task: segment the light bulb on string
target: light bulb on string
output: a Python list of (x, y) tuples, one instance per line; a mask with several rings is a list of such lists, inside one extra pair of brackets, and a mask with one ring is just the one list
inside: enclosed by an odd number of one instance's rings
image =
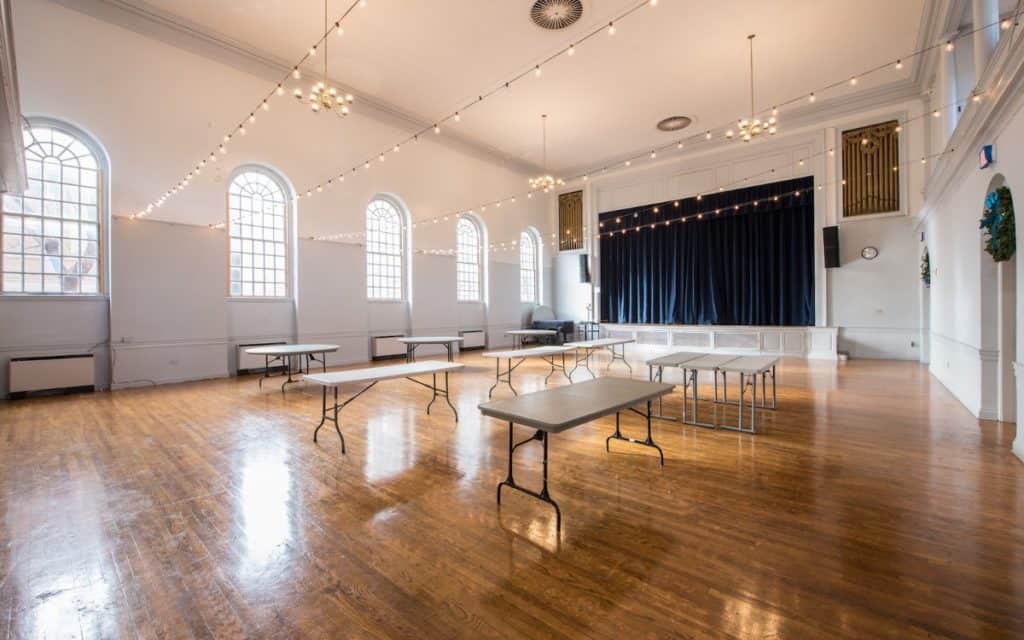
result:
[(616, 29), (613, 22), (609, 22), (608, 28), (607, 31), (608, 35), (615, 35), (616, 31)]

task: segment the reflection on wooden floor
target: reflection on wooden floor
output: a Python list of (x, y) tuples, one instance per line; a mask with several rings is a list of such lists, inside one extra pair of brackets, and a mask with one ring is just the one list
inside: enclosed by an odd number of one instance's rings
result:
[[(342, 414), (349, 455), (342, 456), (333, 431), (312, 444), (321, 399), (312, 390), (258, 391), (255, 377), (0, 404), (3, 517), (0, 521), (0, 637), (549, 638), (977, 638), (1024, 637), (1024, 465), (1010, 454), (1014, 425), (977, 421), (916, 363), (860, 362), (838, 365), (785, 360), (779, 372), (779, 411), (765, 412), (759, 436), (657, 423), (655, 437), (667, 455), (664, 469), (649, 451), (616, 443), (603, 450), (613, 417), (552, 438), (552, 493), (564, 509), (563, 538), (555, 541), (552, 509), (510, 491), (498, 511), (494, 489), (505, 473), (507, 428), (476, 411), (494, 377), (490, 362), (469, 354), (466, 372), (453, 376), (453, 398), (462, 420), (456, 425), (448, 411), (423, 414), (426, 391), (401, 381), (381, 383)], [(517, 453), (517, 480), (538, 481), (540, 448), (527, 445)], [(527, 363), (516, 372), (520, 391), (539, 390), (547, 371), (542, 363)], [(641, 418), (628, 416), (624, 430), (641, 432)], [(678, 414), (679, 393), (664, 408)]]

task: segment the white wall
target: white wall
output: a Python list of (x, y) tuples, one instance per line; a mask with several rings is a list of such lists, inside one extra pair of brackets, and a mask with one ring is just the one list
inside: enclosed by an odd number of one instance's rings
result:
[[(364, 230), (366, 205), (376, 194), (392, 194), (405, 205), (413, 221), (451, 213), (524, 190), (528, 175), (517, 164), (441, 136), (409, 145), (382, 163), (297, 204), (294, 299), (245, 301), (226, 298), (226, 233), (205, 226), (225, 220), (225, 190), (233, 167), (256, 162), (276, 169), (294, 189), (316, 184), (409, 134), (410, 123), (358, 103), (349, 119), (314, 114), (288, 97), (275, 101), (217, 163), (209, 166), (188, 188), (144, 220), (123, 219), (159, 195), (219, 142), (218, 136), (274, 85), (265, 77), (43, 0), (19, 0), (15, 3), (17, 52), (24, 113), (67, 120), (90, 133), (105, 149), (110, 161), (109, 279), (103, 296), (79, 299), (0, 298), (0, 396), (6, 392), (6, 360), (13, 356), (92, 351), (98, 354), (97, 375), (100, 385), (130, 386), (228, 375), (236, 369), (236, 344), (295, 339), (335, 342), (342, 346), (332, 363), (366, 361), (371, 334), (452, 332), (467, 328), (488, 328), (492, 344), (502, 344), (502, 331), (519, 325), (530, 309), (518, 302), (518, 251), (492, 252), (489, 257), (489, 304), (456, 304), (454, 257), (412, 254), (411, 299), (403, 304), (367, 302), (363, 247), (307, 239), (312, 236)], [(518, 241), (521, 230), (533, 225), (546, 240), (552, 231), (549, 197), (537, 197), (477, 212), (491, 243)], [(455, 248), (455, 218), (418, 226), (410, 236), (413, 250)], [(544, 303), (552, 302), (551, 252), (544, 248)]]
[[(815, 275), (816, 325), (838, 329), (838, 349), (849, 351), (852, 357), (911, 359), (919, 358), (920, 327), (917, 270), (912, 215), (920, 206), (924, 171), (914, 164), (904, 168), (900, 211), (893, 215), (873, 216), (864, 220), (841, 218), (840, 152), (828, 157), (827, 148), (840, 149), (841, 131), (873, 123), (920, 114), (925, 107), (918, 99), (882, 105), (851, 116), (836, 117), (811, 127), (789, 129), (776, 138), (747, 145), (740, 142), (700, 155), (689, 154), (648, 163), (636, 163), (633, 168), (592, 177), (584, 188), (584, 208), (591, 230), (597, 227), (597, 213), (712, 192), (720, 186), (727, 190), (810, 175), (825, 188), (815, 191)], [(575, 255), (559, 257), (556, 263), (558, 315), (570, 318), (585, 318), (589, 289), (578, 283), (578, 266)], [(825, 270), (822, 252), (821, 227), (839, 223), (842, 268)], [(902, 160), (922, 155), (927, 142), (926, 126), (918, 120), (905, 127), (900, 139)], [(592, 274), (596, 284), (600, 281), (599, 243), (590, 238), (586, 250), (592, 254)], [(879, 249), (879, 257), (871, 262), (860, 259), (861, 248), (870, 245)], [(800, 159), (813, 156), (813, 160), (800, 164)]]

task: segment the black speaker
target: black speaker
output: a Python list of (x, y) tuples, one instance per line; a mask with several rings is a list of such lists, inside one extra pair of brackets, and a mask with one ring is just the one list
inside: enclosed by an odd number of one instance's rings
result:
[(838, 226), (823, 227), (823, 238), (824, 260), (826, 268), (840, 268), (839, 230)]
[(579, 277), (581, 283), (591, 283), (591, 276), (589, 268), (588, 254), (579, 254)]

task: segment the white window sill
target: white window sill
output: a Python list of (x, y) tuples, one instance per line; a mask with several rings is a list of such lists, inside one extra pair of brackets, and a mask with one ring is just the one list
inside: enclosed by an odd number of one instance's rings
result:
[(28, 294), (6, 293), (0, 295), (0, 301), (12, 301), (14, 300), (25, 301), (105, 301), (109, 298), (103, 294), (86, 294), (82, 295), (70, 294)]

